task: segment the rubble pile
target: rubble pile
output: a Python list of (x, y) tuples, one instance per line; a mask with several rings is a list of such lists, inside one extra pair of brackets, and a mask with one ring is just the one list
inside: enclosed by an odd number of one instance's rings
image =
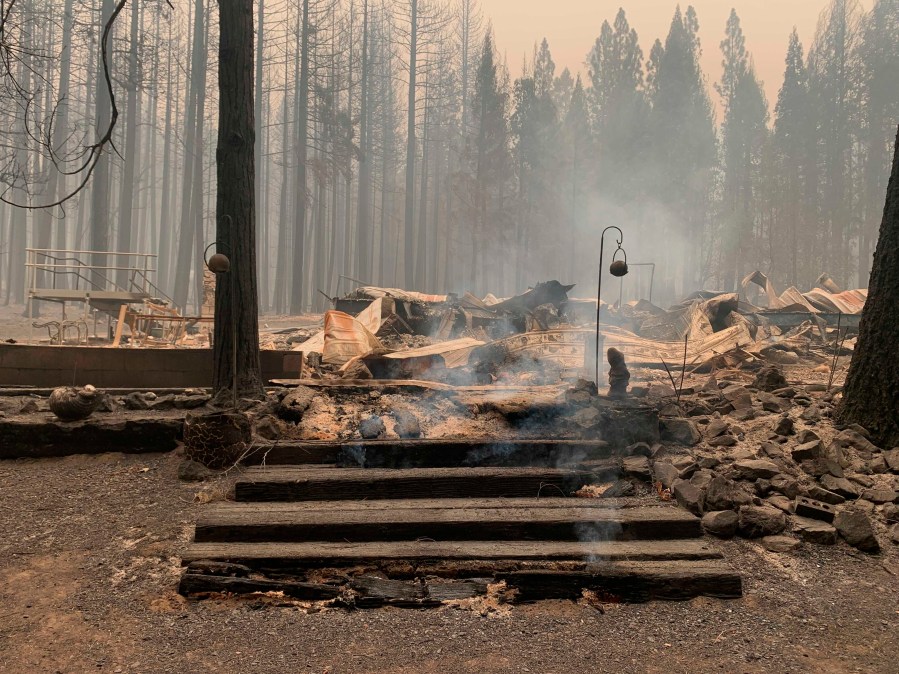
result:
[(652, 447), (652, 478), (660, 491), (667, 491), (679, 504), (700, 517), (707, 532), (718, 537), (760, 538), (765, 546), (775, 551), (794, 548), (800, 541), (829, 545), (840, 539), (864, 552), (879, 552), (883, 541), (899, 542), (899, 450), (876, 447), (862, 427), (834, 425), (830, 418), (840, 398), (838, 389), (828, 392), (823, 385), (787, 385), (780, 370), (767, 366), (749, 384), (711, 378), (701, 389), (683, 393), (679, 406), (671, 401), (661, 409), (662, 444)]

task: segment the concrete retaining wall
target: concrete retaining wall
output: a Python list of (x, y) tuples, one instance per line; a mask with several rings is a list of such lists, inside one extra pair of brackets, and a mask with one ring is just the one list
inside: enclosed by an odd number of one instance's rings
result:
[[(0, 386), (26, 386), (49, 387), (65, 385), (92, 385), (103, 388), (152, 388), (209, 387), (212, 383), (212, 349), (145, 349), (6, 344), (0, 344)], [(277, 378), (298, 378), (302, 356), (299, 352), (283, 351), (261, 351), (261, 364), (263, 382)]]

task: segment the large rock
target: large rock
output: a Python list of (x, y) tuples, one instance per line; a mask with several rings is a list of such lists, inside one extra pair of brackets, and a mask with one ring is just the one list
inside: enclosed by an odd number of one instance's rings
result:
[(786, 436), (794, 433), (794, 422), (789, 416), (782, 416), (776, 424), (773, 430), (775, 433), (781, 436)]
[(713, 419), (706, 428), (705, 432), (705, 436), (710, 439), (720, 436), (727, 432), (730, 427), (730, 423), (722, 419)]
[(695, 515), (701, 515), (704, 508), (704, 492), (688, 481), (680, 478), (673, 482), (671, 489), (675, 498), (680, 505)]
[(660, 419), (662, 439), (674, 442), (683, 445), (692, 446), (698, 443), (701, 439), (701, 435), (695, 423), (688, 419), (676, 417)]
[(787, 381), (780, 368), (770, 365), (761, 368), (756, 375), (753, 384), (754, 387), (762, 391), (772, 392), (787, 387)]
[(652, 473), (648, 457), (640, 455), (626, 457), (622, 459), (622, 470), (625, 475), (645, 481), (650, 481)]
[(788, 411), (792, 407), (792, 403), (788, 400), (767, 392), (761, 391), (757, 394), (758, 400), (762, 403), (762, 407), (767, 411), (775, 413), (780, 413)]
[(808, 497), (814, 500), (820, 501), (832, 505), (839, 505), (845, 502), (847, 500), (842, 496), (817, 485), (813, 485), (807, 489), (807, 493)]
[(787, 522), (786, 516), (782, 511), (770, 506), (755, 506), (747, 505), (740, 507), (738, 515), (738, 530), (741, 535), (747, 538), (758, 538), (778, 534), (784, 530)]
[(752, 408), (752, 397), (749, 391), (745, 387), (738, 385), (733, 385), (725, 388), (721, 392), (725, 399), (732, 405), (735, 410), (746, 410)]
[(736, 461), (733, 466), (734, 476), (738, 479), (750, 480), (767, 479), (772, 477), (780, 473), (780, 468), (774, 463), (770, 461), (762, 459), (755, 459), (751, 460), (746, 460)]
[(306, 410), (310, 407), (316, 396), (315, 390), (304, 386), (298, 386), (287, 393), (278, 405), (276, 412), (277, 416), (283, 420), (295, 423), (300, 422)]
[(735, 437), (729, 434), (725, 434), (713, 438), (708, 441), (708, 444), (713, 447), (731, 447), (737, 445), (738, 441)]
[(786, 553), (794, 551), (801, 545), (801, 541), (790, 536), (778, 535), (763, 537), (761, 541), (764, 548), (771, 552), (782, 553)]
[(899, 473), (899, 448), (894, 448), (884, 452), (883, 457), (888, 467), (892, 472)]
[(661, 483), (663, 487), (670, 489), (673, 483), (679, 476), (679, 470), (672, 463), (665, 461), (666, 462), (656, 461), (653, 466), (654, 479)]
[(837, 539), (837, 531), (835, 527), (827, 522), (801, 517), (796, 517), (793, 522), (793, 531), (802, 539), (809, 542), (824, 545), (832, 545), (836, 543)]
[(213, 471), (209, 469), (201, 463), (190, 459), (186, 459), (179, 464), (178, 471), (178, 476), (179, 480), (189, 482), (200, 482), (205, 480), (214, 475)]
[(844, 446), (852, 447), (867, 458), (882, 450), (872, 443), (863, 435), (856, 430), (851, 428), (847, 428), (839, 433), (834, 440)]
[(866, 552), (875, 553), (880, 551), (880, 546), (878, 542), (868, 515), (860, 509), (847, 509), (837, 513), (834, 522), (834, 526), (844, 540), (855, 548)]
[(878, 504), (890, 504), (899, 502), (899, 493), (892, 489), (881, 487), (872, 487), (864, 491), (860, 497), (866, 500)]
[(717, 511), (707, 512), (702, 518), (702, 525), (705, 531), (710, 534), (722, 538), (731, 538), (736, 534), (738, 522), (738, 518), (737, 513), (732, 510)]
[(820, 479), (821, 485), (827, 490), (839, 495), (848, 500), (853, 500), (858, 498), (860, 493), (858, 489), (852, 482), (845, 478), (841, 477), (837, 477), (827, 474)]
[(734, 510), (743, 505), (749, 505), (752, 501), (752, 497), (738, 485), (722, 476), (718, 475), (713, 478), (706, 487), (705, 500), (705, 508), (710, 511), (729, 510)]
[(816, 460), (821, 457), (823, 450), (820, 439), (813, 439), (807, 442), (804, 442), (792, 448), (791, 453), (792, 459), (798, 463), (808, 460)]
[(790, 499), (793, 499), (803, 491), (798, 481), (787, 475), (783, 474), (778, 474), (769, 479), (773, 490), (785, 496)]

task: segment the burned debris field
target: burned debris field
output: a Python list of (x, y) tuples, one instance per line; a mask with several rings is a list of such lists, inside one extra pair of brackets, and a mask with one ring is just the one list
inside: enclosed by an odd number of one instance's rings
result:
[(0, 14), (0, 673), (460, 672), (895, 672), (899, 643), (899, 171), (899, 0), (803, 0), (772, 11), (762, 0), (676, 6), (644, 0), (617, 9), (579, 0), (548, 9), (530, 0), (231, 0), (178, 2), (9, 0)]

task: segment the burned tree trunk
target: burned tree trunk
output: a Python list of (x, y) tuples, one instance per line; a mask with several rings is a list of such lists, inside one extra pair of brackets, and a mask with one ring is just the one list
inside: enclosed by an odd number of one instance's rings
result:
[(231, 389), (234, 376), (232, 348), (236, 339), (237, 394), (242, 397), (258, 397), (263, 395), (260, 371), (256, 269), (254, 151), (253, 40), (253, 0), (220, 0), (219, 97), (219, 121), (216, 160), (217, 171), (216, 234), (231, 262), (230, 271), (217, 275), (216, 294), (213, 388), (218, 392)]
[(899, 359), (896, 352), (896, 336), (899, 332), (899, 314), (895, 311), (899, 304), (899, 134), (897, 143), (878, 242), (874, 255), (867, 300), (861, 317), (859, 337), (846, 382), (840, 418), (844, 423), (857, 423), (868, 429), (877, 443), (884, 447), (899, 446), (899, 417), (896, 412), (899, 399)]

